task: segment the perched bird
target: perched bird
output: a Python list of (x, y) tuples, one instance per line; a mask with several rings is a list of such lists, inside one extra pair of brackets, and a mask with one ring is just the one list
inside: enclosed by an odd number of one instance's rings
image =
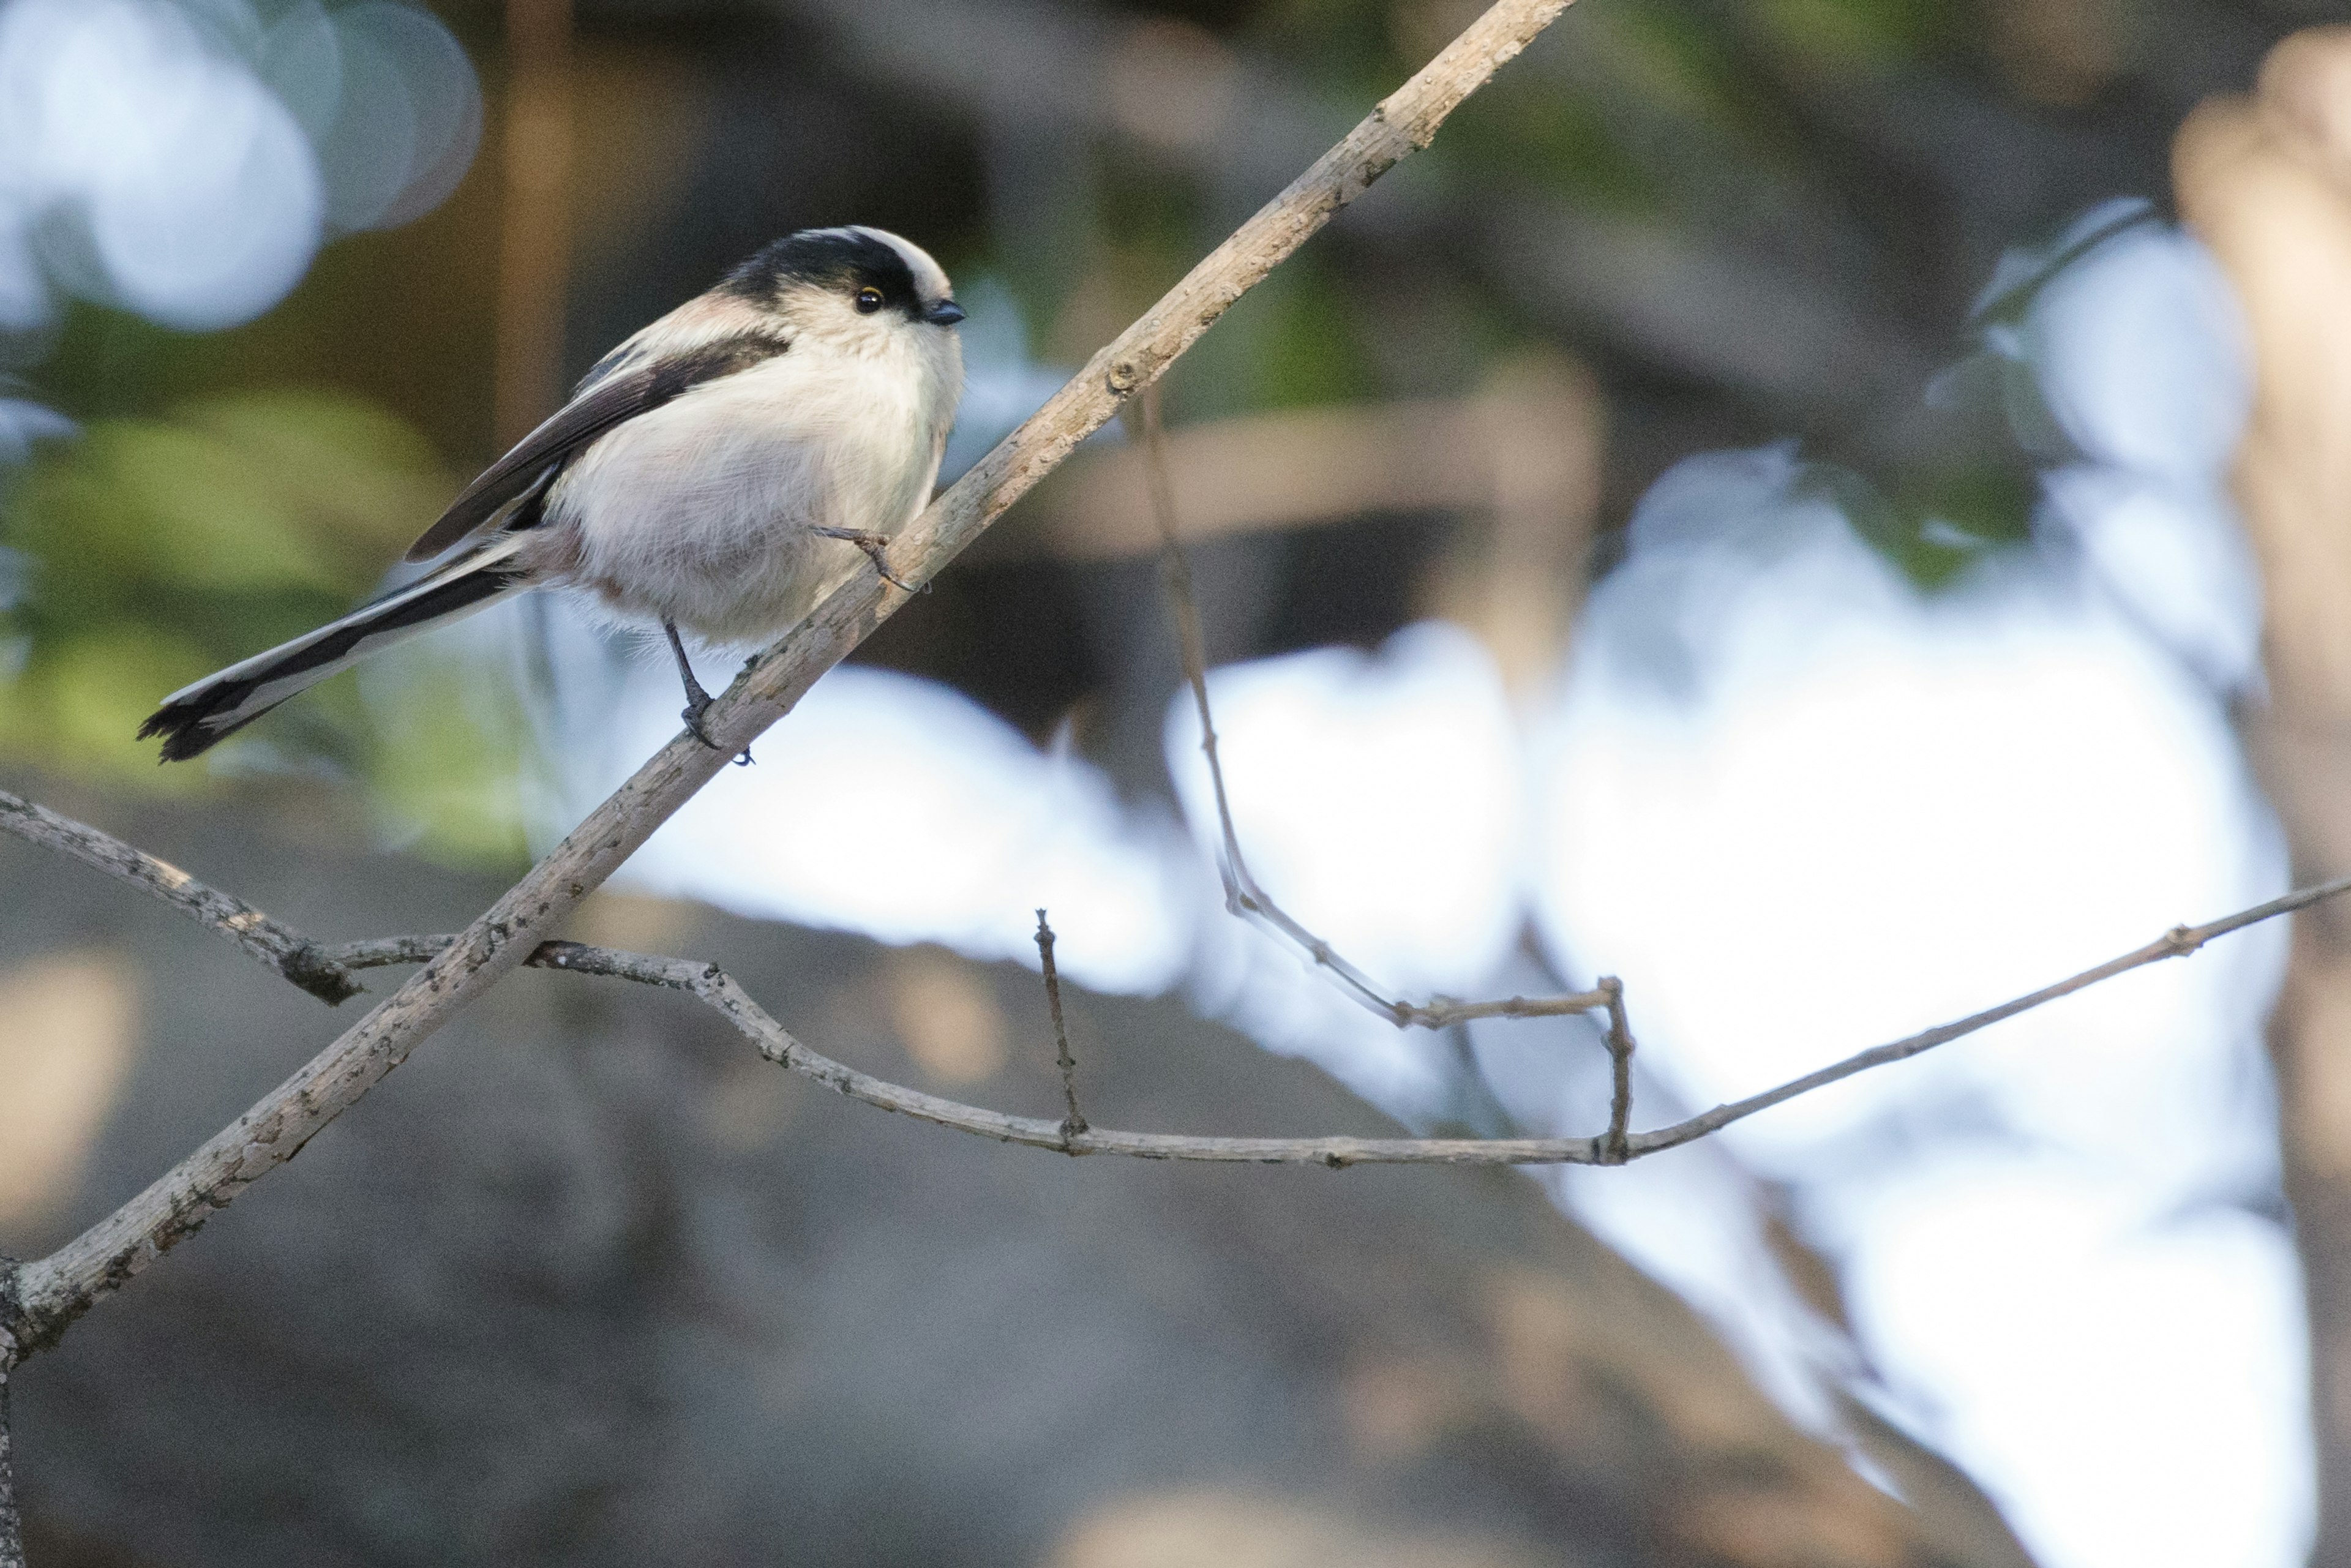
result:
[(172, 694), (138, 733), (162, 738), (164, 761), (191, 758), (307, 687), (380, 649), (534, 587), (578, 590), (619, 622), (663, 629), (685, 685), (685, 724), (707, 743), (700, 720), (712, 700), (694, 675), (679, 632), (737, 648), (773, 640), (866, 562), (890, 578), (885, 545), (919, 513), (932, 491), (963, 383), (957, 307), (946, 276), (927, 253), (902, 237), (869, 227), (804, 230), (768, 246), (712, 288), (637, 332), (597, 363), (561, 408), (474, 481), (407, 552), (410, 562), (447, 555), (444, 563), (333, 622)]

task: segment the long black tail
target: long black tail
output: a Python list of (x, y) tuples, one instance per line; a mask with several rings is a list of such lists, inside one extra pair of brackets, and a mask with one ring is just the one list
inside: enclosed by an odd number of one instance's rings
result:
[(139, 730), (139, 738), (161, 736), (165, 762), (192, 758), (310, 685), (384, 647), (486, 607), (528, 585), (509, 559), (525, 539), (508, 533), (492, 538), (482, 549), (298, 639), (216, 673), (169, 696)]

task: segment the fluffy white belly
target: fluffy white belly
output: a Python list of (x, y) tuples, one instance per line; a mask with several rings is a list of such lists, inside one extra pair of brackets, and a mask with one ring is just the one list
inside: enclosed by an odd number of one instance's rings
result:
[(897, 376), (789, 352), (764, 365), (707, 384), (617, 428), (590, 447), (560, 477), (549, 497), (548, 579), (588, 589), (625, 620), (673, 621), (707, 641), (729, 644), (768, 640), (802, 618), (823, 595), (871, 564), (856, 546), (814, 534), (818, 527), (894, 535), (917, 513), (935, 475), (939, 447)]

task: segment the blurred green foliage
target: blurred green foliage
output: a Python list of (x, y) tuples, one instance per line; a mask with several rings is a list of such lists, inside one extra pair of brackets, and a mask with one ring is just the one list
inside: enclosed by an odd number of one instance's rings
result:
[(1186, 419), (1209, 418), (1270, 409), (1335, 404), (1378, 398), (1385, 390), (1368, 353), (1367, 333), (1378, 325), (1378, 315), (1355, 297), (1347, 277), (1301, 255), (1241, 300), (1194, 350), (1169, 385), (1177, 407)]
[(1989, 550), (2027, 542), (2039, 488), (2036, 476), (2020, 465), (1988, 462), (1906, 476), (1901, 488), (1890, 494), (1855, 471), (1830, 464), (1806, 465), (1797, 493), (1824, 498), (1837, 507), (1856, 534), (1902, 571), (1916, 586), (1929, 591), (1949, 585)]
[[(10, 480), (0, 506), (0, 545), (15, 557), (18, 592), (0, 613), (14, 674), (0, 685), (0, 754), (166, 791), (202, 789), (214, 774), (206, 764), (158, 768), (152, 743), (134, 740), (137, 727), (168, 692), (337, 616), (362, 598), (455, 487), (427, 444), (410, 425), (376, 407), (339, 394), (279, 392), (199, 399), (163, 417), (99, 419), (71, 440), (48, 443)], [(514, 722), (443, 700), (390, 699), (402, 721), (366, 712), (351, 677), (331, 679), (215, 752), (227, 770), (368, 772), (385, 786), (381, 804), (394, 818), (426, 810), (425, 847), (465, 857), (517, 854), (522, 843), (508, 785), (518, 759)], [(432, 680), (429, 654), (417, 679)]]
[(1815, 65), (1880, 69), (1924, 55), (1950, 43), (1967, 22), (1957, 7), (1929, 0), (1761, 0), (1755, 12), (1774, 39)]

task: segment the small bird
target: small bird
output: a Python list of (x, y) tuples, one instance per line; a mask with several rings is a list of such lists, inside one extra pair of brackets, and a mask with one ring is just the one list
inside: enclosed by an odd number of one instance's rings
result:
[(686, 690), (685, 725), (708, 745), (701, 719), (713, 700), (694, 675), (680, 630), (729, 648), (765, 643), (793, 625), (866, 561), (893, 583), (885, 548), (929, 500), (963, 384), (957, 307), (946, 275), (925, 251), (893, 234), (856, 226), (806, 230), (770, 244), (708, 290), (637, 332), (595, 364), (565, 405), (472, 482), (406, 553), (412, 563), (447, 555), (444, 563), (331, 623), (170, 695), (138, 734), (162, 737), (163, 761), (192, 758), (299, 692), (371, 653), (534, 587), (578, 590), (617, 622), (664, 631)]

